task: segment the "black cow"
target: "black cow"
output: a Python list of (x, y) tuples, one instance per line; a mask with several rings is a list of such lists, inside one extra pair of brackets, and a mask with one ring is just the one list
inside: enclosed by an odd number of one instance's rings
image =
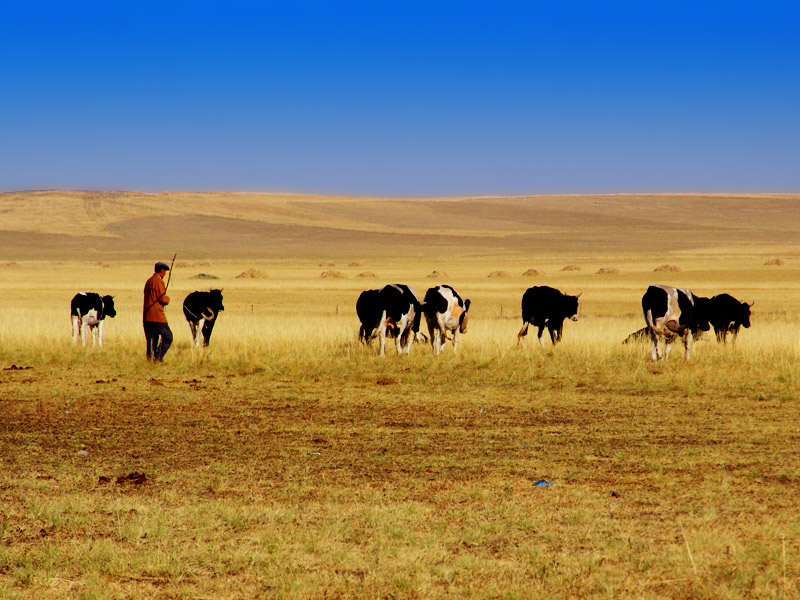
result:
[(368, 342), (376, 337), (380, 338), (380, 354), (385, 355), (385, 342), (388, 335), (396, 338), (397, 352), (401, 353), (410, 354), (411, 347), (419, 333), (419, 328), (422, 314), (421, 305), (414, 290), (409, 286), (401, 284), (384, 285), (374, 296), (374, 309), (366, 324), (361, 325), (365, 333), (365, 338)]
[(359, 331), (359, 340), (365, 342), (369, 339), (378, 323), (377, 303), (378, 289), (363, 291), (359, 296), (356, 303), (356, 309), (357, 315), (361, 324)]
[(741, 302), (727, 293), (712, 296), (709, 302), (708, 314), (710, 323), (714, 330), (718, 341), (726, 344), (728, 333), (732, 333), (734, 343), (741, 327), (750, 328), (751, 303)]
[(463, 301), (454, 288), (448, 285), (441, 285), (427, 289), (422, 308), (425, 315), (434, 355), (439, 355), (445, 346), (448, 332), (452, 332), (453, 350), (457, 353), (460, 335), (466, 332), (468, 320), (468, 313), (471, 303), (469, 299)]
[(183, 312), (189, 324), (192, 337), (196, 346), (201, 347), (200, 335), (202, 332), (203, 346), (208, 346), (213, 328), (219, 312), (224, 311), (222, 290), (214, 289), (207, 292), (201, 291), (191, 292), (185, 299), (183, 303)]
[(528, 289), (524, 294), (522, 300), (522, 319), (524, 324), (518, 335), (518, 341), (528, 334), (528, 325), (532, 324), (538, 328), (538, 337), (540, 344), (545, 345), (542, 337), (544, 328), (548, 328), (553, 346), (562, 339), (563, 321), (568, 318), (574, 321), (578, 321), (579, 293), (576, 297), (568, 295), (548, 286), (535, 286)]
[(651, 337), (651, 360), (655, 361), (663, 358), (658, 344), (661, 337), (665, 340), (664, 359), (668, 357), (672, 343), (677, 336), (683, 336), (686, 362), (690, 359), (690, 349), (693, 335), (699, 331), (707, 331), (711, 328), (708, 320), (710, 299), (692, 295), (691, 291), (663, 285), (650, 285), (642, 298), (642, 305), (645, 321)]
[(70, 310), (71, 318), (73, 343), (77, 345), (79, 333), (84, 347), (86, 343), (86, 327), (90, 329), (92, 335), (93, 345), (98, 343), (99, 336), (99, 346), (103, 346), (103, 334), (105, 317), (113, 318), (117, 314), (114, 305), (113, 296), (107, 295), (102, 297), (96, 293), (81, 292), (72, 297)]

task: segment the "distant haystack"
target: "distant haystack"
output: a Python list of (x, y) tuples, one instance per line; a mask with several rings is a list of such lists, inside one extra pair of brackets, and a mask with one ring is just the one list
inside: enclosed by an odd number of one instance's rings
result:
[(356, 261), (349, 263), (348, 267), (358, 267), (362, 266), (362, 264)]
[(212, 274), (203, 273), (199, 273), (191, 277), (191, 279), (206, 280), (216, 280), (221, 279), (217, 276)]
[(325, 271), (320, 274), (320, 278), (345, 278), (346, 276), (342, 272), (336, 271)]
[(377, 274), (373, 272), (362, 272), (357, 275), (358, 278), (377, 278)]
[(653, 272), (680, 272), (683, 270), (676, 265), (664, 264), (655, 268)]
[(783, 260), (779, 258), (768, 259), (764, 264), (766, 266), (782, 266), (785, 264), (784, 260)]
[(111, 268), (115, 266), (115, 265), (101, 261), (96, 262), (96, 266), (98, 266), (102, 268)]
[(0, 263), (0, 267), (15, 267), (19, 264), (13, 261), (9, 261), (11, 262), (6, 262)]
[(174, 267), (181, 268), (204, 267), (210, 266), (210, 262), (206, 261), (201, 261), (189, 262), (183, 261), (185, 262), (177, 262)]
[(490, 278), (504, 278), (511, 277), (509, 273), (505, 271), (493, 271), (487, 276)]
[(544, 272), (532, 268), (525, 271), (522, 275), (522, 276), (527, 277), (534, 277), (543, 276)]
[(426, 276), (427, 278), (434, 279), (441, 279), (446, 278), (448, 277), (447, 273), (434, 270)]
[(317, 266), (324, 267), (332, 267), (336, 266), (335, 263), (331, 262), (326, 263), (322, 262), (324, 263), (319, 263), (319, 265)]
[(619, 269), (615, 268), (607, 268), (603, 267), (605, 268), (600, 268), (596, 273), (596, 274), (601, 275), (615, 275), (620, 273)]
[(561, 271), (580, 271), (581, 267), (579, 265), (571, 264), (562, 268)]
[(236, 278), (247, 279), (266, 279), (269, 277), (267, 273), (256, 269), (250, 268), (237, 275)]

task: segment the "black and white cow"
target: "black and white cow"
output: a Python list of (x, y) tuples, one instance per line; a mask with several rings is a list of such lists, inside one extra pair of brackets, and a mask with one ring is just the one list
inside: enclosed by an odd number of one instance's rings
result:
[(392, 284), (382, 287), (375, 296), (374, 318), (366, 325), (362, 325), (363, 331), (372, 330), (366, 337), (367, 343), (378, 336), (380, 340), (380, 355), (385, 355), (385, 344), (387, 335), (395, 337), (398, 354), (410, 354), (411, 347), (418, 334), (422, 314), (420, 302), (414, 290), (409, 286), (401, 284)]
[(518, 341), (528, 334), (528, 325), (532, 324), (538, 328), (538, 339), (541, 345), (544, 346), (543, 333), (544, 328), (548, 328), (553, 346), (562, 339), (563, 323), (566, 318), (578, 322), (579, 294), (575, 296), (567, 295), (549, 286), (535, 286), (528, 289), (524, 294), (522, 300), (522, 319), (524, 324), (518, 335)]
[(117, 314), (114, 305), (113, 297), (109, 295), (101, 296), (96, 293), (81, 292), (72, 297), (70, 310), (71, 318), (73, 343), (77, 345), (79, 335), (84, 346), (86, 346), (86, 329), (91, 330), (93, 345), (97, 344), (102, 347), (105, 317), (113, 318)]
[(732, 333), (734, 343), (741, 326), (749, 329), (752, 303), (741, 302), (727, 293), (723, 293), (710, 298), (708, 308), (709, 321), (715, 332), (718, 341), (726, 344), (728, 333)]
[(202, 335), (202, 346), (208, 346), (213, 328), (219, 312), (224, 311), (222, 289), (213, 289), (207, 292), (203, 291), (192, 291), (183, 301), (183, 312), (189, 324), (193, 340), (196, 347), (201, 347), (201, 333)]
[(427, 324), (434, 355), (440, 354), (446, 345), (448, 331), (452, 333), (453, 349), (455, 354), (458, 347), (460, 335), (466, 332), (468, 320), (468, 312), (471, 303), (469, 299), (463, 300), (453, 287), (446, 285), (440, 285), (428, 289), (425, 295), (422, 308)]
[(645, 321), (651, 337), (651, 360), (656, 361), (663, 357), (659, 347), (659, 341), (662, 337), (665, 342), (663, 359), (667, 359), (672, 343), (677, 336), (683, 336), (686, 362), (690, 359), (690, 351), (693, 335), (699, 331), (707, 331), (711, 328), (708, 321), (709, 299), (692, 295), (690, 290), (661, 285), (650, 285), (642, 298), (642, 305)]

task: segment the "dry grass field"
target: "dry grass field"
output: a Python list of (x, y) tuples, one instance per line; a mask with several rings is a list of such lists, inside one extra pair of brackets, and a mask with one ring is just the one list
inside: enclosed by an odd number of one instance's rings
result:
[[(0, 196), (0, 598), (798, 598), (800, 587), (800, 196), (616, 196), (391, 200), (254, 194), (167, 194), (32, 192)], [(355, 300), (361, 290), (394, 282), (410, 283), (420, 294), (436, 283), (450, 283), (472, 301), (470, 324), (457, 356), (417, 345), (410, 356), (381, 356), (356, 341)], [(725, 291), (754, 304), (752, 325), (733, 345), (698, 340), (688, 364), (677, 347), (667, 361), (652, 364), (645, 344), (622, 345), (624, 337), (642, 326), (640, 296), (650, 282), (686, 286), (702, 296)], [(563, 344), (541, 348), (532, 337), (518, 347), (521, 294), (531, 285), (549, 285), (581, 296), (581, 321), (565, 323)], [(140, 291), (156, 260), (168, 260), (178, 251), (167, 311), (176, 341), (162, 366), (145, 363)], [(68, 302), (80, 290), (114, 294), (119, 315), (108, 322), (104, 348), (72, 346)], [(188, 291), (222, 286), (226, 304), (207, 350), (193, 350), (179, 304)], [(251, 268), (264, 277), (237, 278)], [(681, 270), (653, 272), (666, 263)]]

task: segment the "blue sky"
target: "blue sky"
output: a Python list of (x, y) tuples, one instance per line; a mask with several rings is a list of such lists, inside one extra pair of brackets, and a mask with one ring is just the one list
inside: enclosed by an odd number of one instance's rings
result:
[(443, 1), (297, 2), (109, 1), (48, 2), (0, 0), (0, 190), (59, 188), (87, 189), (263, 191), (398, 196), (564, 193), (733, 191), (800, 192), (800, 8), (795, 2), (663, 2), (449, 2)]

